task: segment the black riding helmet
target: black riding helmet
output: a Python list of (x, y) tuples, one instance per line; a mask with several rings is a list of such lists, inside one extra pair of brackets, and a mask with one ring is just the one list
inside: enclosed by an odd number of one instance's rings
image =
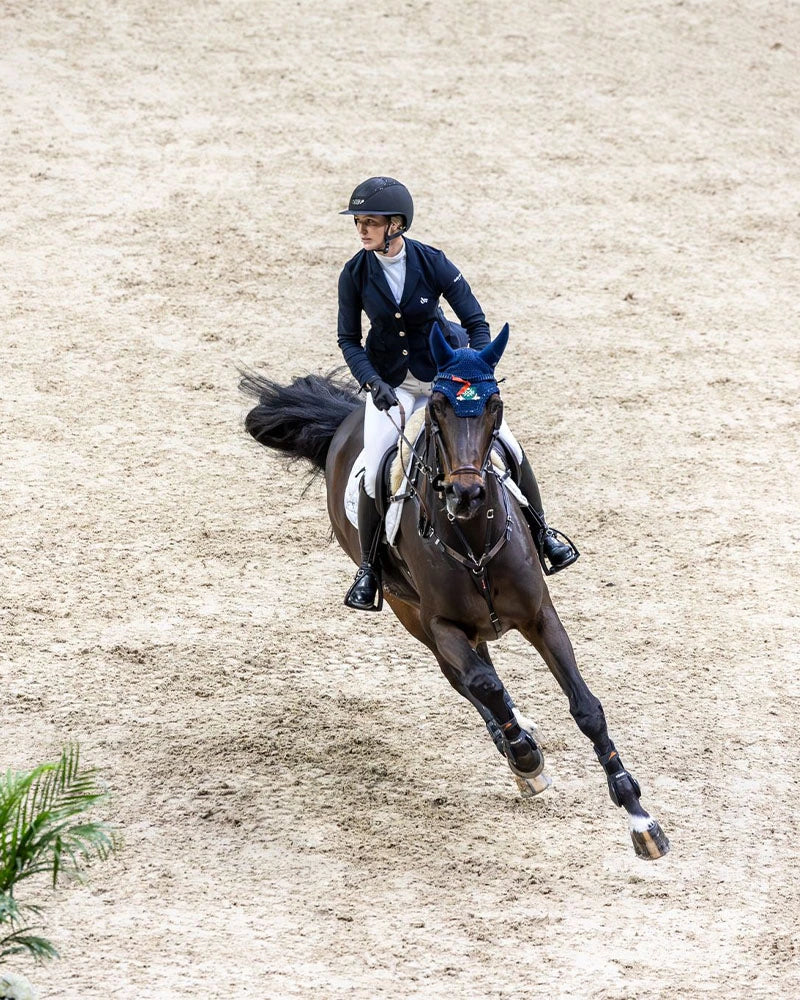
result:
[(398, 181), (390, 177), (379, 176), (370, 178), (359, 184), (352, 193), (347, 210), (338, 213), (353, 216), (360, 215), (401, 215), (404, 220), (404, 232), (410, 228), (413, 218), (413, 201), (408, 189)]

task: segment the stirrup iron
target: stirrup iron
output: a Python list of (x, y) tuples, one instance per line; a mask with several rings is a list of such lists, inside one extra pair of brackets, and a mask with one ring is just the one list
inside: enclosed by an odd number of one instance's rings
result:
[[(383, 592), (381, 576), (371, 565), (363, 565), (358, 568), (355, 578), (344, 599), (344, 605), (356, 610), (379, 612), (383, 606)], [(374, 579), (375, 591), (371, 602), (365, 600), (358, 600), (358, 591), (368, 588), (370, 581), (364, 579), (370, 576)]]
[[(537, 539), (537, 551), (545, 575), (550, 576), (574, 564), (581, 554), (576, 546), (567, 535), (557, 529), (548, 526), (540, 531), (540, 535)], [(546, 536), (553, 538), (560, 544), (568, 546), (573, 552), (564, 561), (556, 565), (549, 561), (549, 557), (546, 558), (544, 550), (544, 541)]]

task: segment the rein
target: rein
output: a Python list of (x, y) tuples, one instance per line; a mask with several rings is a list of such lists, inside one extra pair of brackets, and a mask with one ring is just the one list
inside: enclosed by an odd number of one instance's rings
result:
[(432, 483), (432, 479), (433, 471), (423, 460), (417, 451), (413, 443), (405, 436), (406, 418), (405, 409), (399, 399), (397, 404), (400, 411), (401, 419), (400, 426), (396, 423), (391, 415), (391, 410), (387, 410), (386, 414), (397, 430), (400, 439), (405, 443), (414, 459), (415, 465), (425, 476)]

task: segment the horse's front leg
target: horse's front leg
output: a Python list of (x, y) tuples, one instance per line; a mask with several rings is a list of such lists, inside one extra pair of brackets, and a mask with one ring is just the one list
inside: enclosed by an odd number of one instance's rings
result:
[[(407, 631), (433, 652), (445, 677), (456, 691), (476, 708), (486, 724), (488, 730), (500, 753), (504, 755), (503, 738), (499, 724), (490, 710), (479, 701), (466, 687), (459, 672), (450, 665), (439, 653), (434, 639), (425, 629), (421, 621), (419, 607), (402, 600), (387, 592), (386, 599), (392, 609)], [(477, 645), (478, 653), (490, 667), (493, 667), (485, 642)], [(506, 693), (507, 706), (516, 714), (524, 729), (524, 720), (516, 712), (513, 702)]]
[(657, 821), (649, 815), (640, 802), (641, 788), (634, 777), (624, 766), (617, 750), (610, 738), (602, 705), (589, 689), (578, 669), (570, 640), (550, 600), (546, 591), (540, 610), (532, 622), (519, 630), (533, 644), (544, 660), (569, 700), (570, 712), (581, 731), (590, 739), (607, 778), (610, 796), (615, 805), (623, 807), (628, 815), (632, 840), (637, 855), (646, 859), (657, 859), (669, 851), (669, 842)]
[(528, 796), (545, 790), (552, 782), (543, 774), (544, 756), (532, 733), (521, 727), (513, 702), (497, 674), (487, 653), (484, 659), (473, 648), (464, 632), (451, 621), (437, 617), (430, 622), (429, 629), (434, 641), (434, 651), (443, 672), (455, 689), (475, 705), (485, 722), (499, 750), (505, 757), (518, 782), (521, 793)]
[[(490, 735), (501, 754), (505, 755), (503, 744), (503, 736), (499, 724), (491, 712), (479, 703), (464, 689), (459, 687), (460, 683), (452, 671), (446, 670), (440, 658), (439, 662), (443, 672), (450, 682), (460, 693), (474, 704), (484, 720)], [(518, 724), (522, 730), (527, 732), (538, 742), (538, 727), (535, 722), (522, 714), (516, 706), (507, 689), (505, 689), (504, 699), (508, 707), (514, 715)], [(485, 641), (480, 641), (475, 648), (477, 653), (488, 666), (494, 669), (494, 665), (489, 652), (488, 645)]]

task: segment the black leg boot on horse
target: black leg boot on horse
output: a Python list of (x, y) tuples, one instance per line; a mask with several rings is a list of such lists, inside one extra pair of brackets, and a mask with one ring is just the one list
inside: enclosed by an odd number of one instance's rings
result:
[(524, 455), (519, 467), (518, 486), (528, 501), (528, 507), (523, 507), (523, 512), (527, 520), (545, 573), (551, 575), (573, 564), (578, 558), (580, 553), (571, 541), (559, 531), (548, 526), (545, 519), (541, 497), (537, 481), (527, 457)]
[(358, 509), (358, 528), (361, 551), (361, 562), (354, 581), (347, 593), (344, 602), (347, 607), (365, 611), (380, 611), (383, 605), (383, 598), (378, 550), (383, 528), (383, 520), (376, 507), (375, 501), (367, 494), (362, 481), (359, 492)]

